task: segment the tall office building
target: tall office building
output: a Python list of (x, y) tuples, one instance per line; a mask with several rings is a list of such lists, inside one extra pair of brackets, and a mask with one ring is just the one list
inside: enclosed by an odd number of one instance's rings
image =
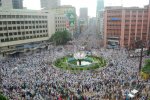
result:
[(80, 8), (80, 18), (88, 18), (88, 8)]
[(5, 9), (12, 9), (13, 8), (12, 5), (12, 0), (0, 0), (0, 8)]
[(88, 27), (88, 8), (80, 8), (80, 12), (79, 21), (80, 33), (83, 33)]
[(23, 0), (12, 0), (13, 8), (14, 9), (23, 9)]
[(114, 48), (120, 46), (118, 47), (134, 48), (135, 42), (136, 41), (141, 40), (146, 44), (149, 42), (150, 38), (150, 6), (145, 6), (144, 8), (132, 7), (107, 7), (105, 8), (104, 19), (104, 45), (105, 47)]
[(23, 0), (0, 0), (0, 8), (5, 9), (23, 9)]
[(104, 8), (104, 0), (97, 0), (97, 12), (103, 10)]
[(103, 25), (104, 16), (103, 18), (104, 8), (104, 1), (102, 0), (97, 0), (97, 5), (96, 18), (97, 32), (99, 34), (103, 37), (104, 29), (103, 31), (103, 27), (104, 23)]
[(50, 9), (55, 8), (59, 6), (60, 6), (60, 0), (40, 0), (41, 4), (41, 8), (46, 9)]

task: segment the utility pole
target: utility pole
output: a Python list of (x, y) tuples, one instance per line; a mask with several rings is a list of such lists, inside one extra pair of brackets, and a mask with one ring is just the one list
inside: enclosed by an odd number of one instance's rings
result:
[(2, 91), (2, 71), (1, 67), (3, 66), (0, 66), (0, 95)]
[(139, 64), (139, 73), (140, 73), (142, 65), (143, 53), (144, 44), (143, 44), (142, 40), (140, 40), (136, 42), (136, 47), (140, 48), (140, 57), (139, 61), (140, 59)]
[(140, 73), (142, 65), (143, 52), (143, 44), (141, 47), (140, 54), (140, 58), (139, 69), (139, 73)]

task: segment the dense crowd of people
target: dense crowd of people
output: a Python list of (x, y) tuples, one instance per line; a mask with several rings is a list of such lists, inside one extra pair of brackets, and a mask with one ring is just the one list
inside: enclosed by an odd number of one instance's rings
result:
[(106, 49), (100, 48), (102, 49), (93, 49), (90, 51), (99, 56), (103, 56), (107, 61), (109, 63), (111, 62), (112, 64), (108, 64), (105, 68), (94, 71), (85, 71), (74, 73), (53, 67), (52, 62), (57, 59), (70, 53), (74, 53), (73, 47), (68, 47), (66, 46), (61, 50), (56, 49), (58, 48), (46, 50), (40, 50), (40, 52), (35, 52), (30, 54), (26, 53), (26, 55), (16, 56), (11, 57), (11, 56), (7, 57), (0, 61), (0, 65), (2, 74), (2, 88), (3, 94), (9, 98), (9, 100), (129, 100), (131, 99), (128, 94), (131, 93), (131, 90), (136, 89), (138, 92), (132, 100), (147, 100), (150, 95), (150, 80), (145, 80), (147, 81), (142, 80), (139, 76), (138, 70), (139, 60), (138, 58), (128, 58), (128, 52), (124, 49), (118, 50)]

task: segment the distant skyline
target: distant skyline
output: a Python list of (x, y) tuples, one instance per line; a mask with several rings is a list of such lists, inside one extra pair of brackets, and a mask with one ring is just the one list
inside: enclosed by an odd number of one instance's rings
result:
[[(90, 17), (95, 17), (96, 15), (97, 0), (61, 0), (61, 5), (71, 5), (75, 7), (76, 9), (77, 14), (79, 17), (79, 9), (83, 7), (87, 7), (88, 9), (88, 13)], [(104, 0), (104, 5), (107, 6), (121, 6), (123, 4), (124, 7), (132, 7), (130, 6), (142, 7), (148, 4), (149, 2), (149, 0), (138, 0), (140, 1), (134, 0)], [(24, 0), (24, 7), (27, 7), (29, 9), (38, 10), (42, 9), (40, 7), (40, 0)]]

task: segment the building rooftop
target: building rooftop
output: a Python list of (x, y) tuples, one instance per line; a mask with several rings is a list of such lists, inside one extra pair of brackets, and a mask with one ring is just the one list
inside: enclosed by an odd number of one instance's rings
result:
[(41, 10), (36, 10), (22, 9), (0, 9), (0, 12), (4, 12), (2, 13), (7, 12), (8, 12), (12, 13), (10, 12), (15, 13), (13, 12), (20, 13), (48, 13)]
[(131, 7), (127, 7), (117, 6), (108, 6), (104, 8), (108, 10), (115, 9), (147, 9), (148, 7), (148, 5), (147, 5), (143, 7), (137, 7), (135, 6)]

